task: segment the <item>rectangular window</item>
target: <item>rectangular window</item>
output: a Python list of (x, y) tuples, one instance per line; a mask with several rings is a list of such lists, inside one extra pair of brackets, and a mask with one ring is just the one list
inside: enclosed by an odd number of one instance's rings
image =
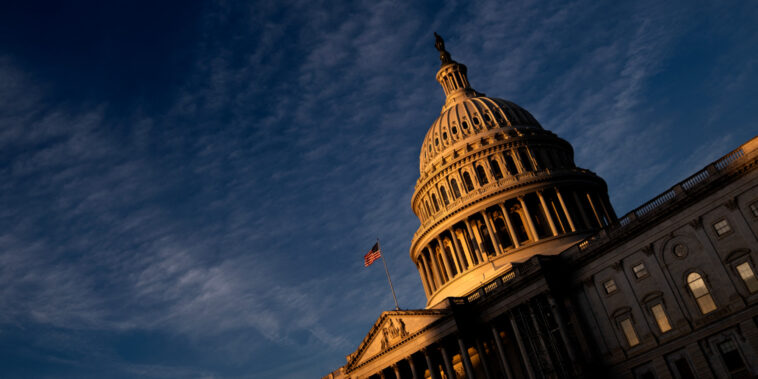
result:
[(748, 289), (752, 293), (758, 291), (758, 281), (752, 268), (748, 262), (744, 262), (736, 266), (736, 268), (740, 276), (745, 283)]
[(614, 280), (609, 280), (605, 282), (604, 281), (603, 285), (607, 294), (609, 294), (613, 293), (617, 291), (617, 288)]
[(672, 329), (666, 314), (661, 304), (657, 304), (653, 306), (652, 305), (651, 310), (656, 320), (658, 326), (661, 332), (664, 333)]
[(722, 236), (728, 233), (732, 230), (727, 220), (723, 219), (713, 224), (713, 227), (715, 231), (718, 236)]
[(758, 217), (758, 202), (755, 202), (749, 205), (751, 212), (754, 217)]
[(639, 344), (639, 340), (635, 330), (629, 318), (621, 320), (620, 325), (630, 347), (633, 347)]
[(642, 263), (641, 263), (633, 267), (633, 269), (635, 277), (639, 279), (648, 276), (648, 273), (644, 264)]
[(696, 377), (693, 372), (689, 364), (685, 358), (682, 357), (675, 360), (674, 365), (679, 378), (686, 379), (695, 379)]
[(749, 373), (736, 344), (731, 340), (719, 344), (719, 349), (723, 360), (731, 377), (750, 377)]

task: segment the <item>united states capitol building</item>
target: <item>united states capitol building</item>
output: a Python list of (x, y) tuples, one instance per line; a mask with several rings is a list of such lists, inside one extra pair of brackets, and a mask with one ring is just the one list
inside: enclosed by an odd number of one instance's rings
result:
[(487, 96), (473, 89), (467, 80), (467, 67), (453, 60), (438, 36), (437, 46), (442, 64), (436, 76), (447, 98), (421, 144), (419, 178), (410, 204), (421, 223), (411, 242), (410, 258), (418, 270), (427, 299), (426, 309), (385, 311), (342, 366), (324, 378), (642, 378), (750, 378), (758, 375), (758, 237), (758, 136), (625, 215), (617, 216), (610, 201), (605, 181), (591, 171), (574, 165), (572, 145), (543, 127), (528, 111), (509, 101)]

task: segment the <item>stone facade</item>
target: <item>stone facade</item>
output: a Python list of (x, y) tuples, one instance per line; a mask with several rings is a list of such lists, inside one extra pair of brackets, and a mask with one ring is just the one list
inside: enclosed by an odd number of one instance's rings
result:
[(420, 175), (411, 204), (422, 224), (412, 240), (410, 256), (417, 268), (428, 300), (426, 310), (384, 311), (356, 351), (347, 356), (347, 363), (325, 378), (572, 378), (576, 377), (673, 378), (748, 378), (758, 375), (758, 270), (758, 136), (621, 218), (617, 218), (608, 198), (605, 182), (592, 172), (574, 166), (572, 146), (544, 128), (523, 108), (504, 100), (487, 97), (469, 87), (465, 66), (454, 61), (438, 38), (442, 66), (436, 77), (448, 96), (441, 113), (424, 139), (420, 159)]

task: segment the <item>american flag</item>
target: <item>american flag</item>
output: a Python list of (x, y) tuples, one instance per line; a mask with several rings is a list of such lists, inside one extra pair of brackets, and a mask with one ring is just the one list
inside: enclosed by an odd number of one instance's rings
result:
[(364, 255), (364, 266), (367, 267), (373, 263), (375, 261), (381, 257), (381, 252), (378, 241), (371, 249), (369, 252)]

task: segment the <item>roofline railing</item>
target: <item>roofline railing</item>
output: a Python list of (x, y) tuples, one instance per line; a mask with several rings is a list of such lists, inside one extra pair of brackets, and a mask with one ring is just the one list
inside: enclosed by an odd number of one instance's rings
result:
[[(614, 232), (625, 228), (637, 220), (657, 211), (663, 206), (675, 200), (680, 199), (719, 176), (723, 172), (742, 163), (747, 157), (758, 155), (758, 137), (754, 137), (744, 144), (713, 162), (654, 198), (634, 209), (618, 219), (617, 224), (610, 227)], [(576, 245), (582, 251), (587, 250), (591, 245), (596, 236), (592, 236)]]

